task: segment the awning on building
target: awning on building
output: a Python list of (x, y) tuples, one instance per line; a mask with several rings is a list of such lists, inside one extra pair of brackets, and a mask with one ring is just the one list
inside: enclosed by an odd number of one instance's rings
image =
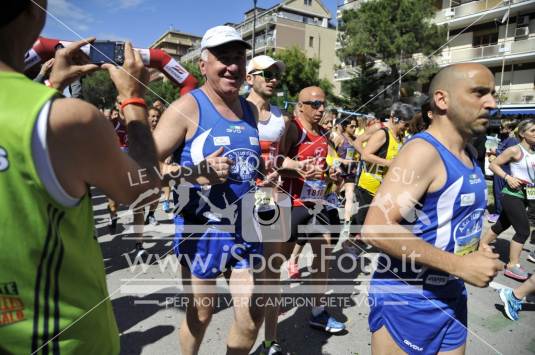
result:
[(500, 115), (501, 113), (501, 116), (522, 115), (535, 115), (535, 107), (514, 107), (510, 108), (501, 108), (497, 110), (492, 113), (494, 115), (498, 110)]

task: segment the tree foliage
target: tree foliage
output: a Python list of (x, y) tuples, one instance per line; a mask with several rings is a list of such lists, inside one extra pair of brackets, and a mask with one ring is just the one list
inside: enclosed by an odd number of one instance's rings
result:
[[(420, 53), (429, 55), (439, 48), (445, 41), (446, 32), (444, 27), (435, 26), (430, 20), (435, 14), (434, 0), (376, 0), (365, 2), (356, 10), (344, 11), (340, 28), (346, 34), (341, 37), (342, 47), (337, 54), (343, 60), (357, 57), (379, 59), (389, 67), (388, 73), (390, 82), (394, 82), (397, 78), (401, 69), (400, 58), (403, 58), (403, 62), (412, 68), (416, 63), (413, 58), (413, 54)], [(392, 88), (393, 93), (397, 94), (399, 88), (395, 84)], [(428, 76), (428, 72), (426, 67), (425, 76)]]
[(199, 84), (198, 85), (200, 86), (204, 84), (205, 80), (204, 76), (201, 74), (198, 63), (197, 61), (191, 61), (193, 62), (189, 62), (181, 63), (186, 70), (196, 78)]
[(166, 79), (162, 80), (155, 80), (148, 84), (148, 88), (145, 93), (147, 104), (152, 105), (152, 103), (158, 99), (162, 100), (167, 105), (171, 103), (179, 97), (179, 88), (170, 81)]
[(351, 99), (347, 107), (353, 110), (368, 112), (378, 112), (382, 107), (379, 105), (378, 100), (372, 100), (380, 92), (381, 88), (385, 81), (384, 75), (380, 74), (378, 70), (375, 66), (375, 61), (363, 58), (359, 62), (358, 68), (356, 68), (356, 75), (353, 79), (344, 81), (342, 83), (342, 92)]
[(283, 100), (296, 101), (299, 93), (304, 88), (310, 86), (318, 86), (322, 88), (326, 94), (327, 100), (331, 102), (334, 97), (332, 84), (326, 79), (320, 79), (319, 76), (320, 61), (317, 59), (307, 58), (304, 52), (299, 48), (295, 46), (287, 49), (280, 50), (270, 55), (274, 58), (281, 61), (285, 64), (286, 68), (279, 87), (286, 93), (284, 98), (277, 98), (277, 104), (281, 105)]
[(84, 99), (96, 106), (102, 108), (109, 108), (113, 106), (116, 100), (117, 92), (115, 87), (109, 76), (108, 72), (104, 70), (100, 70), (89, 75), (83, 78), (82, 83), (82, 90)]

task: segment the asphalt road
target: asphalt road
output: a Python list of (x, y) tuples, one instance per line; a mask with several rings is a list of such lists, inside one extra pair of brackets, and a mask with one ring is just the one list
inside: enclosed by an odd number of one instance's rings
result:
[[(161, 225), (146, 228), (144, 245), (152, 258), (145, 263), (136, 263), (134, 249), (135, 240), (131, 239), (132, 219), (130, 212), (124, 210), (120, 212), (118, 234), (112, 235), (108, 234), (106, 202), (105, 198), (94, 191), (94, 205), (96, 229), (105, 262), (108, 286), (121, 335), (121, 354), (179, 354), (178, 329), (184, 317), (185, 299), (181, 296), (180, 267), (172, 252), (171, 239), (174, 228), (169, 215), (165, 214), (159, 205), (156, 215)], [(285, 351), (291, 354), (370, 354), (370, 334), (367, 321), (369, 309), (366, 299), (367, 281), (370, 276), (365, 270), (378, 254), (370, 251), (363, 258), (368, 261), (352, 272), (342, 272), (337, 264), (330, 268), (331, 284), (329, 288), (332, 301), (331, 313), (346, 324), (347, 332), (341, 335), (329, 335), (308, 327), (309, 308), (296, 301), (307, 289), (306, 282), (292, 283), (285, 276), (284, 293), (288, 295), (279, 323), (279, 340)], [(505, 317), (497, 290), (504, 286), (515, 287), (520, 283), (500, 274), (488, 288), (482, 289), (469, 286), (469, 332), (467, 354), (535, 354), (535, 303), (525, 303), (519, 322), (512, 322)], [(200, 354), (221, 354), (226, 352), (225, 342), (228, 330), (233, 318), (228, 297), (222, 296), (200, 349)], [(503, 234), (495, 245), (503, 260), (513, 233), (511, 228)], [(528, 242), (522, 254), (521, 263), (532, 274), (535, 270), (535, 264), (528, 262), (526, 256), (535, 247)], [(307, 244), (300, 265), (305, 270), (306, 257), (312, 252)], [(226, 281), (222, 278), (217, 281), (222, 293), (226, 293)], [(263, 328), (253, 349), (257, 349), (263, 339)], [(334, 250), (335, 256), (341, 253), (339, 246)]]

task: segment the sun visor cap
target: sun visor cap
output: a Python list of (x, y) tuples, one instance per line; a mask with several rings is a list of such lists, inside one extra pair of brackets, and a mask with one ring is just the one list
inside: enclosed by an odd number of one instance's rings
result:
[(243, 44), (247, 49), (251, 49), (251, 45), (247, 42), (243, 40), (239, 32), (234, 28), (230, 26), (217, 26), (211, 28), (207, 30), (203, 37), (201, 41), (201, 50), (207, 48), (211, 48), (219, 46), (227, 43), (234, 42), (239, 42)]

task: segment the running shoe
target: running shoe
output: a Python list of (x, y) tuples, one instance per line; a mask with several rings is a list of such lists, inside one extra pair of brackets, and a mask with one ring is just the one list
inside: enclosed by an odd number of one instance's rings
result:
[(504, 303), (504, 307), (506, 314), (508, 318), (514, 321), (519, 319), (518, 311), (520, 311), (522, 307), (522, 302), (515, 297), (511, 288), (505, 287), (500, 290), (500, 297), (503, 303)]
[(288, 273), (290, 278), (293, 279), (299, 279), (301, 276), (299, 268), (297, 264), (298, 263), (296, 263), (289, 261), (288, 264)]
[(170, 201), (168, 200), (164, 200), (162, 204), (163, 210), (165, 213), (169, 213), (173, 210), (172, 209), (170, 205)]
[(535, 250), (534, 250), (528, 254), (527, 259), (530, 261), (535, 263)]
[(265, 342), (262, 342), (262, 344), (260, 350), (260, 355), (283, 355), (282, 349), (280, 345), (275, 341), (273, 341), (269, 347), (266, 347)]
[(489, 214), (487, 218), (488, 222), (493, 224), (496, 223), (499, 218), (499, 215), (497, 214)]
[(310, 326), (314, 328), (319, 329), (332, 334), (341, 332), (341, 331), (345, 330), (345, 326), (343, 323), (339, 322), (332, 317), (325, 309), (323, 312), (316, 316), (311, 316), (309, 323)]
[(136, 242), (136, 253), (135, 257), (137, 260), (138, 256), (144, 263), (146, 259), (148, 255), (148, 254), (144, 248), (143, 249), (142, 243), (138, 242), (137, 244)]
[(528, 277), (528, 272), (519, 264), (517, 264), (512, 267), (508, 267), (504, 272), (504, 275), (519, 281), (525, 281)]

